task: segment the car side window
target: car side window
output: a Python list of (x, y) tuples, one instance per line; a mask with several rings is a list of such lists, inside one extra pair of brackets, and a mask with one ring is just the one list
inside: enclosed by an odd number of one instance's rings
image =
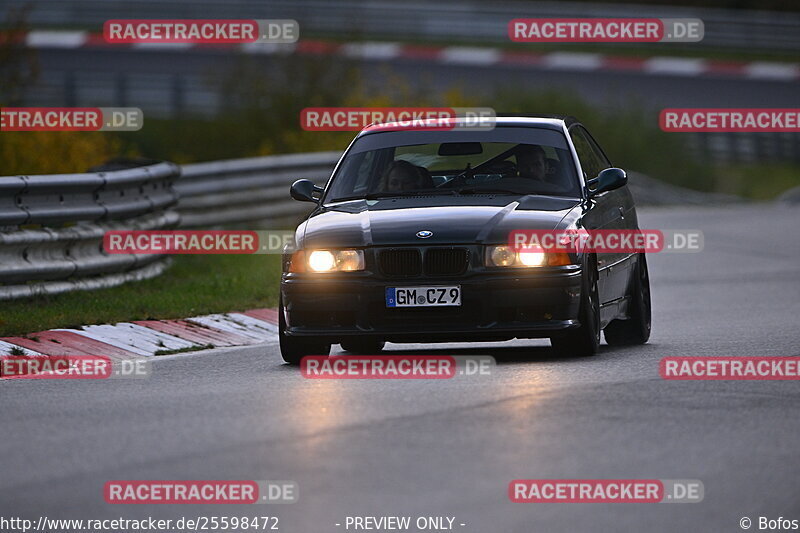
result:
[(610, 167), (610, 164), (596, 144), (585, 129), (580, 126), (574, 126), (570, 131), (570, 136), (574, 145), (586, 178), (591, 179), (597, 176), (601, 170)]
[(590, 145), (595, 156), (601, 165), (601, 171), (612, 166), (610, 162), (607, 158), (602, 150), (588, 131), (584, 127), (579, 127), (587, 139)]

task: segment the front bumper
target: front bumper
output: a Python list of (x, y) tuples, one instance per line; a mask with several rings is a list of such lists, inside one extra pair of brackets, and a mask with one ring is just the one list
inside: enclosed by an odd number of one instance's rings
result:
[[(530, 271), (484, 272), (462, 278), (397, 280), (378, 279), (370, 275), (335, 275), (283, 274), (281, 288), (287, 326), (285, 335), (301, 337), (313, 337), (326, 342), (337, 343), (350, 338), (368, 338), (393, 342), (446, 342), (548, 337), (563, 330), (579, 326), (578, 317), (582, 273), (579, 266), (542, 268)], [(420, 286), (428, 285), (461, 285), (461, 307), (386, 308), (385, 287)]]

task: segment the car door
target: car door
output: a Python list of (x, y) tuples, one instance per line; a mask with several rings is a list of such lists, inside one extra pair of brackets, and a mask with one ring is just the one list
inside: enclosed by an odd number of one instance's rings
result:
[[(593, 205), (584, 218), (586, 229), (619, 230), (625, 228), (625, 194), (618, 194), (618, 189), (598, 194), (592, 199)], [(601, 303), (607, 303), (622, 297), (627, 279), (626, 254), (616, 253), (597, 253), (598, 273), (598, 290)], [(603, 170), (611, 167), (609, 160), (585, 128), (581, 125), (575, 124), (568, 130), (580, 161), (585, 180), (593, 179)]]
[[(611, 254), (611, 263), (608, 270), (609, 286), (609, 300), (616, 300), (626, 296), (635, 264), (635, 254), (628, 251), (622, 251)], [(608, 192), (610, 202), (618, 213), (610, 229), (619, 230), (624, 233), (638, 229), (638, 223), (633, 198), (627, 185)], [(611, 168), (611, 164), (603, 151), (588, 131), (584, 130), (594, 154), (602, 160), (604, 168)]]

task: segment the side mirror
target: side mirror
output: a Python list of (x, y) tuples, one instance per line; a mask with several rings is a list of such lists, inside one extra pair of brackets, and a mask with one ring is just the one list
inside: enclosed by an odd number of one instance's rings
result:
[(587, 182), (587, 186), (597, 184), (596, 188), (589, 191), (588, 195), (590, 198), (601, 193), (619, 188), (627, 184), (627, 176), (624, 170), (617, 168), (609, 168), (600, 172), (597, 177)]
[(307, 179), (301, 179), (296, 181), (291, 185), (290, 194), (293, 199), (300, 201), (319, 203), (319, 199), (313, 196), (314, 193), (321, 193), (324, 189), (318, 187), (311, 181)]

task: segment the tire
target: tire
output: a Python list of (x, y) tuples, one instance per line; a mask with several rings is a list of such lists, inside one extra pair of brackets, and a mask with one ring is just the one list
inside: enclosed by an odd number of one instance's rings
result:
[(284, 361), (291, 365), (299, 365), (304, 356), (315, 355), (323, 355), (327, 356), (330, 354), (331, 344), (301, 338), (297, 338), (285, 335), (286, 324), (284, 316), (284, 307), (281, 299), (279, 306), (279, 343), (281, 355)]
[(639, 254), (633, 285), (629, 315), (628, 320), (615, 320), (609, 323), (604, 330), (604, 335), (607, 343), (612, 346), (625, 346), (645, 344), (649, 339), (651, 331), (651, 301), (648, 269), (646, 262), (645, 254)]
[(586, 357), (595, 355), (599, 349), (600, 339), (600, 316), (598, 286), (597, 284), (598, 276), (594, 261), (587, 261), (586, 274), (583, 278), (579, 313), (580, 327), (569, 331), (561, 335), (551, 337), (551, 344), (556, 354), (563, 357)]
[(348, 352), (359, 355), (375, 355), (381, 352), (385, 345), (385, 341), (376, 341), (361, 339), (353, 339), (341, 342), (341, 347)]

